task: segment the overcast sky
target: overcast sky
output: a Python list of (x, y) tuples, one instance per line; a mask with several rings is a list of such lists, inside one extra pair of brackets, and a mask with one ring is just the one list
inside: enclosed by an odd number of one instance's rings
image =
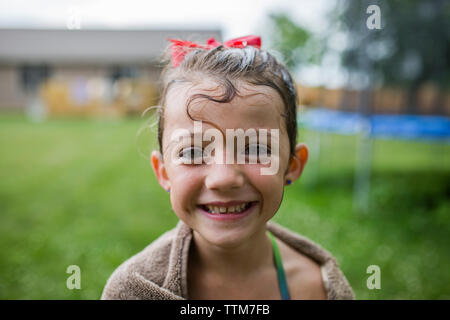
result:
[(223, 30), (224, 39), (227, 39), (258, 32), (263, 26), (268, 13), (280, 10), (288, 11), (294, 19), (311, 28), (320, 28), (322, 15), (330, 1), (324, 0), (231, 0), (222, 1), (202, 0), (128, 0), (124, 1), (104, 0), (42, 0), (38, 1), (22, 0), (0, 0), (0, 27), (66, 28), (75, 19), (79, 20), (82, 28), (131, 28), (154, 27), (204, 28), (217, 27)]

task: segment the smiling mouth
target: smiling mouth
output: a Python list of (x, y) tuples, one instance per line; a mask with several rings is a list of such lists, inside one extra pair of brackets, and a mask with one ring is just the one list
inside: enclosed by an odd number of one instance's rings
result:
[(216, 214), (238, 214), (243, 212), (250, 208), (254, 202), (247, 202), (242, 204), (227, 206), (206, 205), (200, 205), (200, 207), (204, 210), (209, 213)]

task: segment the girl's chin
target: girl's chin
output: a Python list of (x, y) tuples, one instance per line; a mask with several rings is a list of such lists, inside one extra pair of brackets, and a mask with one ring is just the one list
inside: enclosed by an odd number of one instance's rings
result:
[(196, 219), (196, 226), (193, 228), (201, 239), (212, 245), (223, 248), (234, 248), (239, 246), (246, 242), (261, 229), (265, 229), (265, 221), (260, 221), (257, 219), (253, 219), (250, 217), (257, 217), (256, 213), (255, 215), (248, 215), (249, 219), (236, 220), (239, 221), (235, 223), (228, 221), (225, 222), (221, 220), (210, 219), (202, 216), (200, 219)]
[(218, 233), (212, 230), (208, 230), (204, 232), (201, 237), (204, 241), (205, 239), (207, 243), (217, 248), (228, 249), (232, 249), (238, 247), (246, 242), (249, 232), (245, 232), (245, 230), (241, 230), (241, 232), (227, 232), (218, 236)]

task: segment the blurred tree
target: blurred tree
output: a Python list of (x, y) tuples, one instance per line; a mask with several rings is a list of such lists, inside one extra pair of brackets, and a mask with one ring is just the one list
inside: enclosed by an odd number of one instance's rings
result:
[[(435, 101), (435, 110), (442, 106), (443, 91), (449, 88), (450, 78), (450, 1), (444, 0), (414, 0), (406, 1), (366, 0), (364, 1), (344, 1), (337, 4), (332, 16), (336, 19), (332, 25), (341, 26), (335, 30), (346, 34), (348, 39), (346, 48), (342, 51), (342, 64), (350, 71), (363, 73), (369, 76), (371, 84), (386, 84), (408, 88), (407, 111), (414, 114), (417, 110), (417, 97), (418, 89), (426, 82), (432, 83), (438, 87), (441, 93)], [(366, 12), (369, 5), (379, 5), (381, 14), (381, 29), (368, 29), (366, 22), (371, 14)]]
[(269, 15), (270, 21), (274, 28), (270, 28), (270, 36), (271, 46), (277, 50), (283, 55), (283, 59), (286, 65), (290, 69), (295, 69), (307, 63), (316, 64), (320, 62), (324, 49), (323, 42), (309, 30), (297, 24), (291, 19), (287, 13), (274, 13)]

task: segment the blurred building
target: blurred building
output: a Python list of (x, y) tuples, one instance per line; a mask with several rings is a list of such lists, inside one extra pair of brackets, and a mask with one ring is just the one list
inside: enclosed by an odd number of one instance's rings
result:
[(221, 30), (56, 30), (50, 29), (0, 29), (0, 110), (20, 110), (38, 104), (46, 104), (55, 111), (74, 110), (91, 110), (103, 105), (117, 104), (125, 99), (129, 108), (141, 109), (150, 102), (146, 98), (133, 93), (133, 91), (156, 95), (147, 89), (157, 81), (161, 70), (161, 56), (168, 44), (167, 38), (177, 38), (203, 42), (211, 36), (221, 41)]
[[(374, 89), (367, 92), (360, 90), (354, 90), (345, 88), (337, 89), (330, 89), (323, 87), (308, 87), (298, 84), (297, 89), (299, 96), (299, 105), (307, 107), (314, 107), (325, 108), (333, 110), (351, 112), (358, 112), (366, 114), (408, 114), (410, 111), (408, 104), (407, 90), (403, 88), (395, 88), (383, 87)], [(436, 87), (431, 84), (425, 84), (419, 88), (417, 96), (417, 108), (414, 113), (420, 115), (429, 115), (450, 116), (450, 93), (446, 92), (440, 92)], [(367, 94), (367, 108), (363, 109), (364, 94)]]

